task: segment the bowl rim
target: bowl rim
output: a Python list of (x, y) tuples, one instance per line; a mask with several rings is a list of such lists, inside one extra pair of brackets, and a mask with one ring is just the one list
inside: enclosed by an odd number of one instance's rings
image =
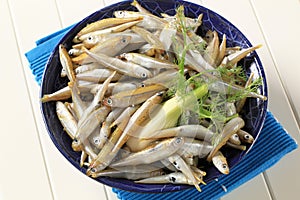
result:
[[(132, 183), (132, 181), (126, 180), (123, 182), (119, 182), (118, 179), (106, 177), (90, 178), (96, 181), (114, 188), (120, 189), (133, 192), (150, 193), (183, 191), (184, 190), (194, 188), (194, 186), (187, 185), (159, 184), (151, 184), (152, 188), (149, 190), (149, 184), (140, 184)], [(52, 51), (47, 61), (42, 78), (40, 90), (40, 97), (42, 97), (44, 88), (46, 83), (45, 82), (46, 72), (53, 59), (55, 59), (56, 52), (58, 51), (58, 46), (63, 43), (70, 38), (70, 33), (82, 25), (84, 27), (88, 22), (90, 18), (96, 15), (106, 9), (115, 7), (121, 4), (128, 4), (129, 7), (132, 0), (124, 0), (115, 3), (108, 6), (103, 7), (89, 15), (84, 18), (77, 23), (73, 25), (57, 43), (57, 44)], [(178, 4), (197, 6), (213, 15), (217, 16), (229, 25), (238, 31), (245, 41), (247, 45), (252, 46), (251, 42), (248, 39), (237, 27), (228, 20), (221, 15), (212, 10), (201, 5), (195, 4), (195, 3), (182, 0), (155, 0), (159, 3)], [(68, 154), (64, 151), (58, 143), (56, 139), (51, 131), (44, 112), (43, 104), (41, 101), (40, 106), (41, 114), (48, 133), (52, 141), (61, 154), (75, 167), (80, 171), (85, 174), (85, 169), (78, 167), (78, 163), (73, 160), (69, 158)], [(256, 136), (254, 142), (250, 145), (248, 149), (241, 153), (237, 163), (230, 167), (235, 167), (246, 154), (251, 150), (259, 135), (263, 127), (264, 122), (267, 114), (268, 106), (268, 99), (264, 102), (263, 109), (259, 117), (261, 119), (256, 127), (258, 127)], [(268, 97), (268, 90), (266, 77), (264, 69), (261, 61), (256, 51), (253, 52), (255, 65), (259, 70), (263, 79), (262, 91), (264, 92), (264, 95)], [(162, 192), (161, 187), (165, 185), (173, 185), (170, 187), (166, 187)], [(128, 185), (126, 181), (128, 181), (132, 184)], [(142, 4), (144, 2), (139, 2)], [(219, 173), (218, 177), (221, 175)], [(148, 187), (143, 187), (145, 185)]]

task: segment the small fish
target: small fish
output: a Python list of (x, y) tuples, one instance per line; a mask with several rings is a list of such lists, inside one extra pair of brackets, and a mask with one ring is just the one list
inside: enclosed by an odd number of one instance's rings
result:
[(237, 133), (234, 134), (230, 137), (228, 141), (232, 143), (232, 144), (239, 145), (241, 144), (241, 141)]
[(215, 66), (215, 63), (218, 56), (219, 50), (219, 40), (218, 33), (215, 31), (213, 31), (212, 34), (212, 39), (209, 41), (207, 46), (203, 57), (211, 66)]
[(85, 173), (89, 176), (93, 176), (107, 167), (113, 160), (116, 156), (118, 152), (111, 152), (114, 147), (114, 146), (120, 137), (129, 120), (129, 119), (132, 115), (132, 114), (140, 107), (137, 106), (133, 107), (127, 107), (117, 119), (113, 122), (111, 126), (116, 126), (115, 130), (114, 130), (109, 139), (105, 144), (98, 154), (96, 158), (92, 161), (89, 167)]
[(225, 156), (219, 151), (213, 156), (212, 161), (214, 165), (221, 173), (225, 174), (229, 174), (230, 170)]
[(140, 5), (137, 0), (133, 0), (131, 4), (132, 6), (136, 7), (139, 12), (145, 14), (152, 15), (149, 11)]
[(93, 178), (102, 177), (106, 176), (104, 177), (119, 178), (124, 178), (130, 180), (136, 180), (141, 179), (158, 176), (165, 174), (165, 173), (162, 169), (158, 169), (154, 171), (138, 173), (119, 171), (121, 170), (111, 169), (107, 169), (100, 172), (96, 173), (92, 175)]
[[(187, 27), (193, 30), (194, 33), (197, 29), (202, 23), (203, 13), (202, 13), (196, 18), (185, 17), (185, 23), (186, 27)], [(175, 22), (179, 20), (177, 15), (171, 16), (165, 13), (161, 13), (161, 16), (166, 20), (169, 22)]]
[(162, 43), (164, 47), (165, 52), (166, 51), (169, 51), (172, 43), (173, 43), (173, 39), (175, 36), (177, 32), (177, 30), (175, 26), (171, 23), (169, 23), (171, 22), (167, 23), (161, 31), (159, 35), (159, 39)]
[(232, 54), (228, 55), (228, 62), (227, 62), (225, 67), (230, 68), (231, 68), (239, 61), (245, 57), (250, 53), (259, 48), (263, 46), (261, 45), (262, 44), (251, 47), (243, 49)]
[(84, 38), (88, 38), (87, 37), (83, 37), (81, 36), (86, 35), (92, 32), (93, 32), (105, 29), (106, 28), (109, 30), (115, 30), (115, 28), (123, 24), (130, 22), (138, 21), (142, 19), (142, 17), (138, 16), (139, 17), (121, 18), (106, 18), (89, 24), (85, 27), (79, 31), (73, 40), (73, 42), (77, 43), (84, 40)]
[(237, 145), (232, 143), (228, 141), (226, 142), (226, 146), (239, 150), (244, 151), (248, 148), (244, 145)]
[(109, 34), (114, 33), (118, 33), (124, 31), (137, 24), (141, 22), (141, 19), (138, 20), (129, 22), (116, 26), (112, 27), (110, 27), (105, 29), (99, 30), (92, 32), (79, 36), (78, 40), (81, 41), (83, 41), (87, 39), (92, 36), (99, 35)]
[(140, 104), (144, 102), (153, 95), (158, 92), (165, 90), (165, 87), (164, 87), (160, 85), (152, 85), (148, 86), (142, 87), (127, 91), (123, 91), (115, 94), (108, 97), (103, 100), (103, 104), (107, 106), (114, 107), (126, 107), (128, 106)]
[(124, 111), (124, 108), (115, 108), (109, 113), (105, 120), (102, 124), (99, 134), (99, 142), (96, 144), (97, 148), (101, 149), (104, 145), (107, 140), (108, 142), (109, 137), (111, 133), (111, 125), (114, 120)]
[(66, 72), (68, 79), (72, 82), (76, 80), (74, 69), (74, 67), (71, 59), (64, 45), (60, 44), (59, 47), (59, 56), (60, 62), (62, 66), (62, 67)]
[[(126, 82), (118, 81), (119, 82), (114, 82), (109, 84), (107, 92), (108, 97), (110, 95), (111, 95), (124, 91), (128, 91), (136, 89), (138, 87), (138, 83), (133, 81)], [(96, 93), (99, 88), (99, 86), (94, 86), (96, 87), (91, 88), (90, 92), (94, 94)]]
[(110, 69), (114, 70), (122, 74), (127, 75), (132, 77), (141, 78), (146, 78), (151, 77), (153, 76), (151, 72), (143, 67), (139, 65), (136, 64), (123, 61), (117, 58), (110, 57), (104, 54), (99, 53), (95, 54), (95, 53), (88, 51), (90, 50), (85, 49), (85, 52), (99, 63), (104, 66), (105, 66)]
[(143, 28), (135, 26), (134, 26), (130, 29), (133, 31), (138, 34), (143, 38), (151, 45), (152, 45), (155, 50), (159, 52), (157, 53), (161, 53), (165, 51), (163, 43), (161, 42), (159, 38), (149, 31)]
[(115, 11), (113, 14), (116, 18), (120, 18), (137, 17), (141, 17), (144, 19), (138, 24), (137, 25), (141, 27), (146, 28), (149, 30), (161, 30), (167, 21), (150, 13), (144, 13), (132, 11), (122, 10), (117, 10), (119, 11)]
[(211, 142), (214, 133), (207, 128), (201, 125), (195, 125), (189, 124), (191, 125), (183, 125), (169, 128), (160, 130), (153, 132), (150, 136), (148, 133), (147, 137), (149, 138), (142, 138), (140, 139), (146, 139), (150, 138), (151, 139), (158, 139), (162, 138), (173, 137), (177, 136), (186, 137), (195, 138), (207, 141), (207, 142)]
[[(87, 49), (91, 48), (100, 43), (102, 43), (115, 37), (126, 36), (131, 37), (129, 45), (130, 44), (145, 44), (146, 42), (141, 36), (135, 33), (134, 33), (130, 30), (126, 30), (126, 31), (115, 33), (107, 34), (93, 35), (89, 37), (82, 42)], [(133, 51), (130, 49), (129, 50), (123, 51), (128, 52)]]
[(121, 58), (123, 58), (127, 60), (128, 61), (133, 62), (140, 65), (150, 69), (177, 69), (178, 67), (177, 65), (172, 63), (168, 61), (162, 60), (148, 56), (143, 54), (135, 53), (125, 53), (121, 55)]
[(218, 143), (219, 144), (216, 144), (210, 153), (207, 158), (207, 161), (211, 161), (213, 156), (218, 152), (221, 147), (225, 145), (229, 138), (240, 129), (243, 127), (244, 127), (245, 123), (243, 119), (239, 117), (236, 117), (230, 120), (230, 121), (226, 123), (221, 133), (220, 134), (220, 139)]
[[(156, 176), (139, 180), (135, 181), (135, 183), (152, 184), (162, 184), (166, 183), (179, 184), (183, 184), (194, 185), (193, 181), (192, 181), (185, 176), (182, 172), (174, 172), (169, 174), (158, 176)], [(201, 191), (199, 185), (198, 187), (199, 191)]]
[(226, 36), (227, 35), (223, 34), (222, 41), (219, 47), (219, 50), (218, 55), (215, 61), (215, 65), (218, 66), (220, 65), (225, 56), (226, 50), (226, 40), (227, 42)]
[(185, 144), (179, 149), (177, 153), (180, 155), (185, 155), (198, 156), (199, 158), (203, 158), (205, 157), (212, 151), (213, 147), (210, 143), (204, 141), (191, 138), (185, 138)]
[(116, 72), (114, 72), (103, 82), (104, 83), (98, 86), (101, 88), (99, 88), (94, 96), (93, 100), (92, 101), (89, 105), (85, 110), (82, 115), (79, 121), (79, 125), (80, 127), (82, 123), (85, 122), (89, 115), (94, 111), (102, 106), (102, 104), (101, 103), (108, 88), (109, 84), (113, 78), (115, 76)]
[(56, 104), (56, 111), (58, 118), (63, 126), (64, 128), (64, 129), (70, 137), (72, 139), (74, 139), (78, 128), (78, 126), (77, 122), (73, 116), (69, 111), (65, 104), (60, 101), (57, 101)]
[(151, 145), (149, 146), (145, 149), (135, 153), (133, 153), (127, 157), (123, 159), (119, 160), (115, 162), (110, 165), (112, 167), (116, 167), (132, 165), (147, 164), (149, 164), (160, 160), (164, 158), (166, 158), (176, 152), (184, 143), (184, 139), (181, 137), (177, 137), (168, 139), (160, 141), (156, 144)]
[(255, 141), (254, 140), (253, 136), (249, 133), (245, 131), (240, 129), (240, 130), (237, 131), (237, 134), (242, 142), (248, 143), (251, 144)]
[(129, 138), (133, 136), (134, 138), (135, 133), (140, 127), (143, 122), (150, 118), (150, 112), (163, 101), (163, 92), (160, 92), (155, 94), (144, 102), (130, 118), (128, 123), (118, 141), (115, 145), (112, 151), (117, 151), (126, 143)]
[(76, 77), (79, 74), (90, 71), (91, 70), (97, 69), (101, 69), (105, 68), (96, 62), (91, 62), (93, 63), (82, 64), (78, 66), (75, 70)]
[(167, 88), (171, 88), (173, 86), (177, 83), (176, 79), (178, 75), (178, 70), (174, 69), (168, 69), (168, 70), (161, 72), (155, 76), (152, 77), (144, 80), (141, 82), (141, 86), (150, 86), (148, 85), (158, 84), (163, 86)]
[(180, 171), (191, 181), (198, 191), (202, 191), (201, 190), (199, 186), (199, 182), (200, 182), (203, 180), (194, 175), (193, 171), (190, 167), (179, 155), (175, 153), (169, 157), (168, 158), (171, 163)]
[(82, 100), (80, 96), (80, 91), (77, 82), (69, 82), (68, 85), (71, 91), (71, 96), (73, 104), (73, 107), (75, 112), (78, 119), (80, 119), (83, 113), (86, 108), (86, 105)]
[(80, 49), (74, 48), (70, 49), (68, 52), (69, 56), (74, 57), (74, 56), (78, 56), (84, 52)]
[[(95, 69), (91, 70), (81, 73), (76, 76), (78, 80), (87, 81), (95, 83), (101, 83), (104, 81), (114, 73), (114, 71), (106, 68), (104, 69)], [(112, 81), (116, 81), (120, 79), (121, 79), (122, 75), (115, 73), (112, 79)]]
[(85, 141), (98, 125), (104, 121), (110, 110), (111, 109), (105, 106), (101, 106), (101, 107), (95, 110), (88, 115), (83, 121), (79, 122), (77, 131), (74, 139), (72, 143), (72, 147), (74, 151), (80, 151), (83, 149), (84, 145), (83, 145)]
[[(124, 47), (128, 45), (131, 39), (131, 37), (129, 36), (118, 36), (105, 41), (96, 45), (90, 49), (89, 48), (89, 52), (91, 52), (95, 54), (102, 53), (108, 56), (114, 56), (118, 54)], [(76, 57), (72, 58), (72, 62), (78, 64), (90, 63), (90, 62), (94, 60), (88, 56), (90, 55), (86, 53), (83, 47), (82, 51), (85, 52)]]
[(65, 87), (55, 92), (50, 94), (46, 94), (41, 98), (41, 102), (44, 103), (46, 102), (53, 101), (66, 100), (70, 98), (71, 96), (71, 91), (69, 87), (67, 87), (69, 86)]

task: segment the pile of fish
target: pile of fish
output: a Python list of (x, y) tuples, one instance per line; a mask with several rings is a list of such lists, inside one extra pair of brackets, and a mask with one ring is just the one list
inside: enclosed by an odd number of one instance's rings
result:
[[(133, 1), (132, 5), (136, 7), (137, 11), (128, 11), (122, 10), (114, 12), (114, 17), (100, 20), (89, 24), (77, 33), (74, 39), (72, 48), (67, 50), (63, 44), (59, 44), (59, 58), (62, 66), (61, 77), (67, 77), (69, 81), (66, 87), (51, 94), (47, 94), (42, 97), (41, 102), (56, 101), (56, 107), (57, 115), (66, 132), (73, 141), (72, 146), (73, 150), (82, 152), (79, 166), (87, 168), (86, 174), (94, 178), (104, 176), (133, 180), (137, 183), (165, 183), (194, 185), (200, 192), (199, 184), (205, 184), (203, 178), (206, 174), (201, 162), (205, 161), (213, 164), (221, 173), (229, 174), (229, 167), (225, 157), (222, 153), (222, 146), (243, 150), (247, 149), (245, 144), (253, 142), (253, 136), (242, 129), (245, 123), (239, 114), (243, 107), (246, 98), (267, 98), (257, 93), (251, 91), (236, 101), (224, 103), (226, 114), (222, 129), (218, 129), (210, 117), (205, 117), (190, 108), (187, 103), (180, 107), (176, 107), (180, 98), (178, 91), (179, 73), (184, 77), (183, 84), (187, 92), (181, 98), (189, 103), (193, 102), (190, 97), (193, 91), (200, 87), (202, 95), (197, 96), (195, 103), (210, 104), (215, 100), (208, 94), (220, 94), (225, 97), (240, 94), (253, 82), (253, 75), (247, 79), (234, 83), (228, 81), (236, 75), (232, 73), (226, 77), (218, 76), (216, 68), (235, 69), (237, 63), (251, 52), (260, 47), (260, 45), (244, 49), (226, 46), (226, 34), (220, 40), (217, 31), (208, 31), (204, 38), (196, 34), (196, 30), (202, 25), (202, 14), (197, 18), (189, 18), (179, 14), (183, 7), (179, 7), (176, 15), (172, 16), (162, 13), (160, 17), (154, 15), (145, 9), (137, 2)], [(162, 121), (169, 116), (159, 117), (155, 116), (162, 110), (167, 103), (173, 101), (174, 113), (168, 113), (175, 120), (167, 124)], [(207, 86), (196, 86), (200, 84)], [(180, 65), (185, 67), (180, 69)]]

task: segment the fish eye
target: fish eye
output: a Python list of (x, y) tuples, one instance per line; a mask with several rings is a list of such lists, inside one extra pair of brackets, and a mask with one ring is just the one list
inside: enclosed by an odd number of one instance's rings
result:
[(95, 138), (94, 141), (95, 144), (99, 144), (100, 140), (97, 138)]
[(249, 141), (250, 137), (249, 135), (245, 135), (244, 137), (247, 141), (248, 139)]
[(177, 181), (176, 180), (176, 178), (172, 176), (171, 178), (170, 176), (170, 181), (173, 182)]
[(73, 142), (76, 143), (78, 143), (78, 139), (76, 138), (74, 138)]
[(223, 169), (227, 169), (227, 165), (225, 164), (223, 164), (222, 167)]
[(95, 168), (91, 168), (91, 172), (94, 173), (96, 173), (96, 169)]
[(142, 82), (140, 86), (142, 87), (144, 87), (147, 86), (143, 83)]
[(124, 17), (125, 13), (123, 11), (119, 11), (118, 14), (123, 17)]
[(72, 49), (71, 48), (68, 52), (68, 53), (71, 57), (74, 53), (74, 50)]
[(108, 98), (106, 101), (106, 102), (108, 105), (112, 105), (112, 103), (113, 103), (111, 98)]
[(147, 78), (147, 74), (146, 73), (142, 73), (141, 76), (143, 78)]
[(90, 35), (87, 39), (88, 41), (92, 41), (93, 39), (92, 35), (91, 37)]
[(236, 134), (234, 134), (234, 138), (237, 139), (240, 137)]
[(126, 38), (124, 38), (120, 41), (123, 43), (126, 43), (127, 42)]
[(177, 138), (175, 142), (178, 144), (180, 144), (182, 140), (181, 138)]

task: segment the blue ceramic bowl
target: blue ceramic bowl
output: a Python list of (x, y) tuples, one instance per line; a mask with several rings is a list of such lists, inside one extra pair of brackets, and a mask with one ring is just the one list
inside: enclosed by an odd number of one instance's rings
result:
[[(141, 5), (146, 8), (154, 14), (158, 15), (163, 12), (171, 15), (175, 15), (175, 10), (178, 6), (183, 4), (185, 8), (185, 15), (194, 18), (203, 12), (203, 23), (197, 32), (203, 35), (208, 29), (215, 30), (220, 34), (226, 34), (227, 38), (227, 46), (240, 46), (244, 48), (253, 46), (244, 35), (233, 25), (226, 19), (214, 12), (206, 8), (189, 2), (172, 0), (142, 0)], [(71, 138), (65, 133), (61, 124), (57, 117), (54, 102), (42, 103), (41, 107), (45, 123), (49, 134), (53, 142), (59, 150), (72, 165), (85, 174), (86, 169), (79, 166), (80, 152), (74, 152), (71, 147)], [(101, 177), (94, 180), (112, 187), (129, 191), (158, 193), (182, 190), (193, 187), (188, 185), (156, 184), (137, 184), (130, 180)], [(244, 129), (250, 133), (256, 138), (261, 130), (266, 115), (267, 107), (267, 101), (249, 98), (246, 103), (243, 113), (243, 117), (246, 123)], [(47, 64), (42, 81), (41, 95), (52, 93), (67, 85), (68, 79), (60, 77), (61, 67), (58, 54), (58, 45), (54, 50)], [(117, 10), (136, 10), (130, 5), (131, 1), (122, 1), (122, 2), (106, 7), (85, 18), (71, 29), (62, 39), (58, 44), (64, 44), (68, 50), (72, 44), (72, 40), (78, 31), (90, 23), (104, 18), (113, 17), (113, 12)], [(256, 77), (263, 77), (263, 83), (259, 90), (261, 94), (267, 96), (267, 84), (263, 68), (260, 60), (257, 54), (254, 52), (243, 60), (241, 64), (245, 67), (248, 76), (253, 71)], [(234, 167), (249, 150), (251, 146), (250, 144), (245, 152), (231, 149), (230, 151), (224, 150), (223, 152), (227, 158), (230, 168)], [(206, 170), (208, 175), (203, 179), (208, 182), (221, 175), (214, 166), (208, 166)]]

